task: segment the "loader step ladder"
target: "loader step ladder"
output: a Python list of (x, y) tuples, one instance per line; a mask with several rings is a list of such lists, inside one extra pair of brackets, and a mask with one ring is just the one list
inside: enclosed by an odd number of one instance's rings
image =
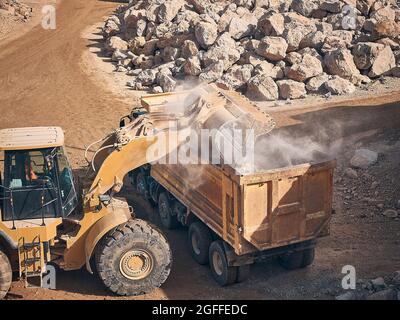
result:
[[(40, 236), (36, 236), (32, 242), (25, 242), (25, 238), (23, 237), (19, 239), (18, 247), (19, 265), (19, 272), (20, 278), (25, 278), (25, 286), (28, 288), (33, 288), (42, 287), (43, 283), (43, 279), (42, 277), (45, 270), (44, 258), (43, 251), (43, 245), (40, 239)], [(29, 280), (36, 280), (34, 285)]]

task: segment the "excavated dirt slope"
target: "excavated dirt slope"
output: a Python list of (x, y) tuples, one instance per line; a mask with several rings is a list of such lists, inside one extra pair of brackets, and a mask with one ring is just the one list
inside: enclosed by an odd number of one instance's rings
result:
[[(173, 249), (175, 262), (171, 276), (162, 288), (138, 299), (173, 298), (195, 299), (200, 298), (216, 299), (225, 298), (237, 299), (252, 298), (264, 299), (295, 298), (316, 298), (329, 299), (340, 293), (341, 268), (349, 263), (356, 267), (358, 277), (369, 278), (390, 274), (400, 268), (399, 240), (400, 236), (400, 222), (398, 218), (390, 218), (380, 214), (393, 204), (399, 184), (394, 177), (399, 172), (398, 131), (400, 124), (399, 99), (399, 94), (394, 93), (384, 99), (365, 101), (359, 107), (360, 101), (302, 108), (292, 106), (274, 110), (273, 114), (277, 121), (279, 129), (286, 130), (298, 136), (318, 136), (320, 127), (309, 124), (319, 123), (328, 128), (328, 132), (337, 132), (337, 138), (343, 138), (342, 147), (337, 154), (339, 166), (335, 187), (335, 207), (338, 213), (333, 217), (331, 236), (320, 240), (314, 265), (307, 269), (288, 272), (279, 267), (275, 261), (256, 264), (252, 267), (250, 281), (227, 288), (220, 288), (212, 279), (207, 267), (197, 265), (190, 257), (186, 242), (186, 229), (167, 233)], [(75, 166), (79, 166), (83, 145), (102, 136), (117, 124), (119, 117), (127, 112), (131, 106), (119, 99), (117, 95), (104, 89), (81, 69), (81, 56), (93, 43), (82, 38), (81, 34), (89, 26), (100, 21), (116, 7), (116, 3), (93, 0), (68, 0), (61, 3), (57, 10), (57, 30), (47, 31), (38, 27), (14, 40), (0, 43), (0, 128), (23, 126), (50, 125), (61, 125), (66, 132), (66, 144)], [(115, 299), (101, 285), (98, 279), (82, 271), (57, 273), (57, 291), (23, 289), (22, 283), (14, 281), (9, 299), (15, 299), (20, 295), (26, 299)], [(352, 179), (343, 175), (356, 146), (362, 146), (379, 152), (378, 163), (366, 170), (357, 170), (360, 179)], [(124, 192), (132, 204), (136, 199), (136, 211), (142, 216), (149, 216), (154, 219), (155, 214), (152, 208), (138, 200), (128, 187)], [(383, 201), (383, 208), (361, 200), (368, 197)], [(378, 196), (370, 189), (373, 179), (378, 182)], [(338, 130), (334, 123), (342, 124)]]

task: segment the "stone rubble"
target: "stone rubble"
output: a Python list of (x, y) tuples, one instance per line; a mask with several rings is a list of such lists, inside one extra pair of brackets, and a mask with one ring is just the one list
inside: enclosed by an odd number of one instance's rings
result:
[(379, 277), (374, 279), (366, 280), (363, 279), (357, 280), (356, 288), (347, 290), (340, 294), (335, 297), (336, 300), (400, 300), (400, 271), (393, 272), (394, 273), (384, 277)]
[(17, 0), (0, 0), (0, 14), (7, 14), (15, 16), (22, 19), (26, 21), (30, 19), (32, 15), (32, 8), (24, 4)]
[[(169, 92), (174, 90), (178, 82), (189, 77), (196, 77), (201, 81), (214, 82), (221, 88), (240, 91), (250, 98), (263, 101), (296, 99), (303, 98), (308, 94), (335, 95), (349, 94), (355, 91), (357, 86), (364, 85), (384, 76), (400, 76), (400, 10), (395, 0), (363, 0), (359, 1), (339, 0), (261, 0), (134, 0), (129, 4), (119, 7), (115, 13), (106, 20), (103, 29), (106, 51), (117, 65), (118, 71), (123, 71), (132, 76), (131, 87), (137, 90), (147, 90), (151, 92)], [(160, 70), (169, 70), (165, 75), (156, 77)]]

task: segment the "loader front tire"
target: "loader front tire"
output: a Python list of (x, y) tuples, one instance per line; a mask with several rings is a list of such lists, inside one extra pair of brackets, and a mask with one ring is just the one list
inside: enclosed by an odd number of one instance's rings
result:
[(97, 247), (95, 256), (97, 271), (101, 280), (107, 288), (118, 295), (127, 296), (133, 296), (148, 293), (154, 289), (160, 287), (166, 280), (170, 274), (172, 263), (172, 255), (171, 250), (166, 238), (158, 228), (148, 222), (138, 219), (133, 219), (119, 226), (108, 233), (101, 241)]
[(0, 299), (4, 298), (8, 292), (10, 288), (12, 279), (12, 271), (10, 263), (8, 258), (4, 252), (0, 250)]

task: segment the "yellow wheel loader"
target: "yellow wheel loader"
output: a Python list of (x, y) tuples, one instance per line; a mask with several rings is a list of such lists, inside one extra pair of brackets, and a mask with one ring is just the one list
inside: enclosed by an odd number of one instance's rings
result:
[[(146, 293), (163, 284), (169, 275), (172, 263), (171, 249), (163, 233), (154, 225), (136, 218), (132, 209), (125, 200), (114, 196), (122, 189), (124, 176), (130, 171), (161, 158), (188, 138), (193, 127), (201, 127), (203, 123), (219, 113), (222, 106), (204, 101), (199, 97), (209, 89), (194, 98), (190, 95), (184, 96), (196, 103), (183, 103), (191, 108), (181, 108), (181, 95), (157, 95), (164, 107), (167, 98), (169, 108), (161, 110), (139, 108), (131, 111), (129, 124), (125, 125), (123, 118), (121, 127), (97, 142), (100, 146), (88, 161), (88, 168), (73, 171), (64, 148), (64, 134), (60, 127), (39, 127), (6, 129), (0, 130), (0, 211), (0, 299), (9, 291), (13, 271), (19, 272), (19, 276), (26, 281), (26, 285), (42, 286), (47, 264), (52, 263), (64, 270), (76, 270), (85, 266), (90, 273), (96, 272), (106, 287), (118, 295), (136, 295)], [(165, 134), (173, 130), (176, 138), (166, 142), (168, 149), (153, 148)]]
[[(86, 149), (85, 156), (89, 167), (73, 171), (68, 161), (64, 146), (64, 134), (60, 127), (39, 127), (4, 129), (0, 131), (0, 299), (9, 291), (13, 271), (19, 272), (19, 276), (25, 280), (27, 285), (43, 286), (43, 276), (49, 271), (45, 268), (51, 263), (64, 270), (76, 270), (85, 266), (90, 273), (96, 272), (106, 287), (118, 295), (136, 295), (146, 293), (163, 284), (169, 275), (172, 263), (172, 253), (166, 238), (158, 228), (147, 222), (136, 218), (132, 209), (124, 199), (114, 196), (122, 189), (124, 176), (137, 168), (164, 158), (188, 139), (193, 129), (212, 126), (220, 123), (228, 113), (229, 105), (213, 87), (203, 86), (190, 93), (153, 95), (151, 106), (142, 101), (142, 106), (134, 109), (128, 117), (121, 119), (120, 127), (102, 139), (93, 143)], [(254, 119), (254, 123), (259, 122), (271, 129), (269, 119), (266, 115), (261, 115), (261, 121)], [(89, 160), (88, 153), (97, 143), (98, 147)]]
[(162, 284), (168, 277), (172, 261), (171, 251), (165, 237), (155, 226), (136, 218), (125, 200), (114, 198), (113, 194), (121, 188), (125, 170), (145, 161), (145, 149), (153, 141), (137, 131), (144, 126), (138, 124), (126, 130), (119, 130), (108, 137), (107, 142), (114, 141), (105, 154), (98, 154), (98, 159), (102, 158), (94, 174), (83, 176), (83, 191), (81, 195), (77, 175), (73, 174), (63, 147), (64, 141), (63, 131), (57, 127), (46, 127), (5, 129), (0, 131), (0, 149), (3, 154), (1, 190), (0, 249), (0, 297), (4, 297), (10, 286), (12, 271), (18, 271), (20, 276), (25, 279), (27, 286), (32, 285), (41, 286), (47, 263), (52, 262), (65, 270), (81, 269), (85, 264), (91, 273), (90, 263), (92, 256), (98, 276), (110, 290), (120, 295), (133, 295), (145, 293)]

